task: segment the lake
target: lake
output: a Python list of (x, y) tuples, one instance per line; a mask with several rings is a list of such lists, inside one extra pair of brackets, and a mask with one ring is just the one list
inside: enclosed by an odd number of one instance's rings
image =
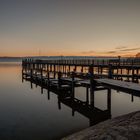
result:
[[(43, 95), (41, 92), (41, 88), (33, 84), (32, 90), (30, 83), (26, 81), (22, 82), (22, 68), (20, 62), (1, 62), (0, 65), (0, 113), (1, 111), (0, 118), (0, 140), (7, 140), (11, 139), (18, 140), (32, 140), (30, 139), (39, 140), (53, 140), (58, 139), (88, 127), (90, 126), (90, 119), (75, 111), (74, 116), (71, 108), (62, 103), (61, 104), (61, 110), (59, 107), (58, 96), (50, 91), (50, 99), (48, 99), (48, 91), (44, 89)], [(111, 90), (111, 117), (114, 118), (114, 117), (135, 111), (140, 110), (140, 97), (133, 97), (133, 102), (131, 98), (131, 94), (129, 94), (113, 90)], [(107, 92), (103, 90), (104, 91), (99, 91), (95, 92), (95, 106), (103, 110), (106, 109), (107, 103)], [(79, 87), (81, 88), (76, 88), (76, 98), (77, 98), (83, 101), (85, 100), (85, 88)]]

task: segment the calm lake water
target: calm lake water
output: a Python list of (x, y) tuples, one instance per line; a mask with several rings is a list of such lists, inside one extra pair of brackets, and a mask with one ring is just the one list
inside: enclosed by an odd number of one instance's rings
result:
[[(48, 100), (48, 95), (47, 90), (44, 89), (44, 93), (41, 95), (41, 88), (34, 85), (32, 89), (30, 87), (30, 83), (26, 81), (22, 82), (22, 68), (20, 63), (0, 63), (0, 122), (0, 140), (7, 140), (11, 139), (18, 140), (46, 140), (59, 139), (74, 132), (76, 132), (87, 127), (89, 127), (90, 123), (88, 118), (77, 112), (72, 117), (72, 109), (64, 104), (61, 104), (61, 111), (58, 107), (58, 99), (57, 95), (51, 92), (50, 95), (50, 100)], [(112, 118), (120, 115), (128, 113), (134, 111), (140, 110), (140, 97), (134, 97), (133, 103), (131, 100), (131, 95), (126, 93), (120, 92), (111, 89), (111, 112)], [(95, 94), (95, 106), (101, 109), (106, 109), (107, 103), (107, 91), (96, 91)], [(86, 88), (76, 88), (76, 98), (85, 101), (85, 94)]]

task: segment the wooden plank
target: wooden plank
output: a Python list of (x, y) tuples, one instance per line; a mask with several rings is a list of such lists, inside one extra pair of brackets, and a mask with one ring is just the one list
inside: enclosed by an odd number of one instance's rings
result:
[(132, 91), (140, 93), (140, 84), (129, 82), (116, 80), (110, 79), (96, 79), (97, 82), (103, 84), (111, 86), (112, 88), (115, 87), (119, 89), (117, 90), (125, 89), (123, 90), (127, 90), (131, 92), (132, 92)]

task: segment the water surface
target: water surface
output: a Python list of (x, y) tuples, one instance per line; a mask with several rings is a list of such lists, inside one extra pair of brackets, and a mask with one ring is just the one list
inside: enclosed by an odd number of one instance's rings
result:
[[(78, 131), (87, 127), (89, 127), (90, 123), (88, 118), (77, 112), (74, 113), (74, 116), (72, 116), (72, 109), (64, 104), (61, 104), (61, 111), (58, 107), (58, 99), (57, 95), (51, 92), (50, 95), (50, 100), (48, 100), (48, 93), (45, 89), (42, 95), (40, 86), (36, 87), (33, 83), (33, 88), (31, 89), (30, 82), (24, 81), (22, 84), (22, 69), (20, 63), (0, 63), (0, 113), (1, 111), (0, 120), (0, 139), (5, 140), (3, 139), (31, 140), (29, 139), (40, 140), (46, 140), (59, 139), (74, 132)], [(120, 92), (111, 89), (111, 113), (112, 117), (114, 117), (134, 111), (140, 110), (140, 97), (134, 97), (133, 103), (131, 100), (131, 94)], [(107, 103), (107, 91), (96, 91), (95, 94), (95, 106), (103, 110), (106, 109)], [(85, 101), (85, 97), (86, 89), (81, 87), (76, 89), (76, 98)]]

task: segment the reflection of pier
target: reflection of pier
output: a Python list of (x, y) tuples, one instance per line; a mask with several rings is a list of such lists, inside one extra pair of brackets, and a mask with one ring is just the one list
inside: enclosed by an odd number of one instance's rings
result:
[(85, 102), (82, 101), (75, 98), (74, 99), (68, 98), (59, 98), (58, 104), (59, 102), (59, 107), (61, 110), (61, 103), (62, 103), (70, 107), (71, 109), (72, 107), (72, 114), (74, 117), (74, 112), (76, 111), (78, 112), (89, 119), (90, 126), (94, 125), (100, 122), (111, 118), (111, 95), (112, 94), (108, 93), (108, 103), (107, 107), (109, 107), (105, 110), (102, 110), (96, 107), (92, 106), (92, 104), (90, 104), (90, 105)]
[[(58, 108), (61, 109), (61, 104), (63, 104), (71, 108), (72, 110), (72, 114), (74, 117), (74, 112), (76, 111), (84, 116), (89, 119), (89, 124), (90, 126), (96, 124), (100, 122), (111, 118), (111, 89), (104, 88), (99, 86), (98, 88), (95, 88), (93, 92), (89, 92), (89, 85), (86, 83), (83, 84), (83, 83), (79, 85), (79, 83), (75, 84), (75, 86), (82, 86), (86, 87), (86, 101), (82, 101), (74, 97), (74, 94), (72, 89), (71, 88), (71, 81), (70, 81), (67, 79), (63, 81), (61, 81), (61, 87), (59, 87), (58, 80), (50, 79), (48, 82), (48, 78), (41, 81), (39, 77), (38, 76), (36, 77), (32, 75), (32, 76), (28, 74), (26, 75), (24, 72), (23, 76), (23, 80), (29, 81), (31, 84), (31, 88), (33, 88), (33, 84), (35, 84), (37, 86), (35, 87), (40, 86), (41, 88), (41, 93), (43, 93), (43, 89), (47, 89), (48, 93), (48, 101), (50, 98), (50, 92), (52, 92), (58, 95)], [(95, 98), (94, 98), (96, 90), (97, 91), (99, 90), (103, 90), (107, 91), (107, 109), (103, 110), (99, 109), (100, 108), (95, 107), (94, 102)], [(75, 83), (81, 81), (77, 81), (75, 78)], [(65, 86), (64, 84), (65, 82)]]

